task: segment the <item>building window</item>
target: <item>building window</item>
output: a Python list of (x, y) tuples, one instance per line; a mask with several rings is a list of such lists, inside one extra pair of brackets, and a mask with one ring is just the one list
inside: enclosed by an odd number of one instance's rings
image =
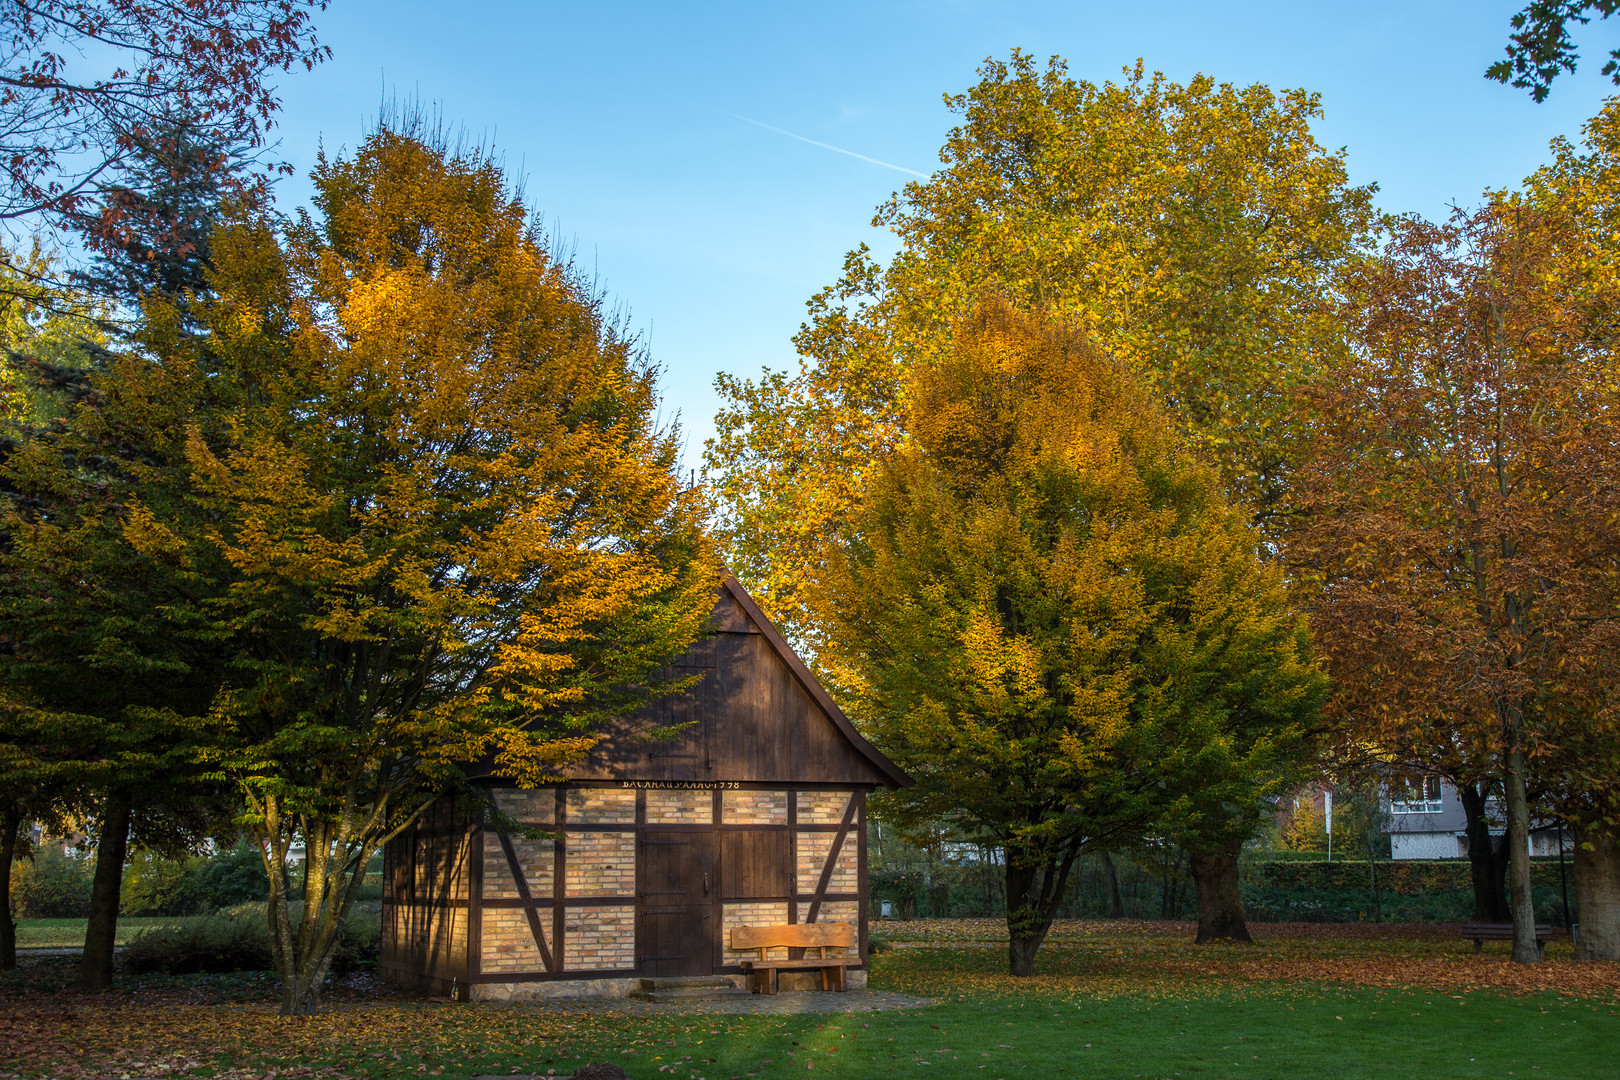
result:
[(1439, 777), (1424, 777), (1418, 779), (1401, 781), (1392, 785), (1390, 810), (1393, 814), (1438, 813), (1443, 809), (1441, 783)]

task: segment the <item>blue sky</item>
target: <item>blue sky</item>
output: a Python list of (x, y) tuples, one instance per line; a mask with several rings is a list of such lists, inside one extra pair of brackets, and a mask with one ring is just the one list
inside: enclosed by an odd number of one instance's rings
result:
[[(1576, 33), (1587, 61), (1541, 105), (1480, 75), (1505, 44), (1509, 18), (1523, 0), (1109, 4), (1095, 3), (843, 2), (746, 4), (422, 2), (408, 0), (334, 0), (317, 25), (335, 58), (315, 71), (284, 78), (280, 155), (300, 170), (279, 192), (286, 207), (307, 199), (306, 172), (321, 144), (333, 152), (359, 142), (385, 96), (415, 97), (438, 106), (447, 120), (493, 140), (512, 172), (525, 176), (528, 202), (577, 245), (578, 259), (630, 313), (662, 365), (666, 408), (680, 414), (695, 467), (719, 402), (711, 387), (716, 373), (797, 367), (790, 341), (812, 293), (835, 278), (845, 252), (864, 240), (882, 254), (894, 247), (870, 222), (873, 209), (911, 176), (873, 161), (928, 173), (953, 121), (940, 96), (969, 88), (985, 56), (1004, 58), (1015, 45), (1041, 58), (1060, 54), (1076, 77), (1103, 82), (1138, 59), (1181, 83), (1200, 71), (1224, 82), (1313, 89), (1324, 99), (1317, 139), (1330, 148), (1346, 147), (1353, 181), (1378, 183), (1383, 208), (1437, 215), (1489, 187), (1512, 186), (1544, 159), (1553, 135), (1574, 136), (1612, 88), (1597, 73), (1620, 28), (1598, 23)], [(870, 161), (804, 142), (841, 147)]]

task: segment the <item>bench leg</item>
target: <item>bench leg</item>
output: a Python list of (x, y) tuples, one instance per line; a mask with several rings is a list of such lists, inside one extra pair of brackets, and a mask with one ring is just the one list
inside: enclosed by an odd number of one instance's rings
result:
[(847, 991), (846, 976), (846, 968), (841, 966), (835, 969), (835, 975), (836, 989), (839, 993)]
[(1476, 954), (1482, 953), (1482, 946), (1483, 944), (1482, 939), (1478, 938), (1473, 939)]

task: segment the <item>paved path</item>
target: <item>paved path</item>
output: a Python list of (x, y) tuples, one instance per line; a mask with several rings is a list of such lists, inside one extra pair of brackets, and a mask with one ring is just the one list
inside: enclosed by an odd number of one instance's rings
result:
[(752, 994), (745, 998), (714, 1001), (674, 1002), (651, 1002), (634, 999), (550, 999), (510, 1003), (513, 1008), (539, 1008), (549, 1011), (573, 1011), (595, 1015), (620, 1015), (646, 1017), (692, 1014), (733, 1015), (819, 1014), (897, 1010), (928, 1007), (939, 1003), (934, 1000), (887, 992), (864, 990), (852, 990), (844, 992), (808, 991), (787, 991), (772, 995)]

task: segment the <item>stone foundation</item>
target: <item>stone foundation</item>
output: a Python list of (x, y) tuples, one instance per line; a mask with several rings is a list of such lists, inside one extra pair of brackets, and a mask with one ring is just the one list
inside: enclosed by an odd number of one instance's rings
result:
[(600, 978), (596, 979), (559, 980), (513, 983), (480, 983), (474, 985), (469, 999), (475, 1001), (513, 1001), (593, 998), (622, 999), (627, 997), (632, 989), (639, 988), (640, 978)]
[[(778, 973), (778, 991), (821, 991), (821, 971), (784, 971)], [(867, 971), (863, 969), (845, 969), (846, 988), (850, 990), (866, 989), (867, 984)]]

